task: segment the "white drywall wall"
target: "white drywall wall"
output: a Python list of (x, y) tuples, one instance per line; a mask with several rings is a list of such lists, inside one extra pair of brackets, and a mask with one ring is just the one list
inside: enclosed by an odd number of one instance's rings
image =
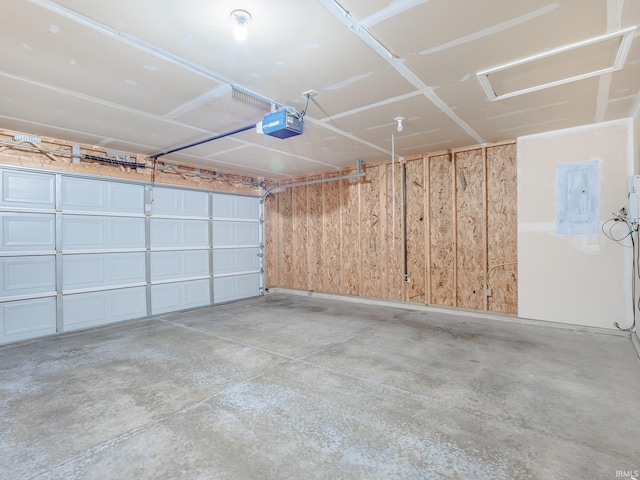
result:
[(600, 206), (600, 223), (627, 204), (626, 185), (628, 175), (634, 173), (633, 136), (633, 122), (631, 118), (518, 138), (518, 240), (519, 316), (525, 318), (614, 329), (615, 320), (625, 327), (632, 323), (631, 293), (632, 251), (600, 234), (594, 235), (569, 235), (561, 236), (556, 234), (556, 172), (559, 164), (601, 159)]

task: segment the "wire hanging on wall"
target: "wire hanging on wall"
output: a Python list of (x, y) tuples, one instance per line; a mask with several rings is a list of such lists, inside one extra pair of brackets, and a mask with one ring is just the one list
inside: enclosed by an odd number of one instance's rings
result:
[[(609, 239), (627, 248), (629, 247), (623, 243), (623, 239), (629, 238), (631, 242), (632, 256), (632, 280), (631, 284), (632, 310), (633, 313), (631, 326), (624, 328), (616, 321), (613, 325), (620, 330), (627, 332), (634, 332), (636, 325), (636, 309), (640, 310), (640, 298), (636, 301), (636, 276), (640, 279), (640, 239), (634, 239), (634, 234), (638, 236), (640, 225), (629, 223), (626, 210), (623, 207), (618, 214), (612, 213), (613, 217), (604, 222), (601, 226), (602, 233)], [(624, 225), (624, 232), (616, 236), (612, 230), (618, 225)]]

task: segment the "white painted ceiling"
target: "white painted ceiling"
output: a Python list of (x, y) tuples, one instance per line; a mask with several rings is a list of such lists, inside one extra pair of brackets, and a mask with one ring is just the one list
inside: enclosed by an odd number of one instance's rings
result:
[[(282, 140), (249, 130), (162, 158), (221, 171), (278, 179), (355, 166), (356, 158), (372, 164), (391, 158), (393, 134), (396, 155), (406, 156), (513, 138), (522, 135), (631, 116), (640, 103), (640, 41), (636, 30), (622, 70), (500, 100), (490, 101), (475, 73), (640, 24), (640, 0), (629, 0), (301, 0), (111, 0), (102, 2), (82, 0), (3, 0), (0, 21), (0, 128), (151, 155), (260, 122), (265, 112), (248, 103), (231, 97), (233, 84), (300, 111), (305, 109), (304, 91), (315, 90), (319, 95), (308, 103), (304, 135)], [(573, 51), (540, 64), (526, 63), (514, 70), (511, 78), (500, 78), (500, 88), (546, 81), (552, 74), (602, 68), (617, 37), (602, 47)], [(252, 13), (247, 40), (241, 43), (233, 39), (230, 12), (239, 7)], [(395, 130), (397, 116), (406, 117), (402, 133)]]

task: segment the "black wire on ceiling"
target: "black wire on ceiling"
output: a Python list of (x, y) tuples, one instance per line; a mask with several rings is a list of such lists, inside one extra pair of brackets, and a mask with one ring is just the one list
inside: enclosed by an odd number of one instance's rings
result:
[(156, 154), (147, 157), (153, 160), (156, 160), (160, 157), (164, 156), (197, 146), (206, 143), (220, 139), (249, 130), (256, 128), (256, 123), (227, 132), (186, 145), (182, 146), (169, 150)]

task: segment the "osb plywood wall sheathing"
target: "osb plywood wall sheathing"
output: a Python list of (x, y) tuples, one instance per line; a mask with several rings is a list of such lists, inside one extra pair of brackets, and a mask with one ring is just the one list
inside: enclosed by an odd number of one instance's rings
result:
[(278, 215), (279, 215), (278, 202), (280, 197), (275, 195), (269, 195), (265, 200), (265, 204), (264, 213), (265, 217), (264, 226), (264, 237), (270, 240), (265, 244), (264, 256), (265, 282), (268, 285), (274, 285), (278, 283), (279, 262), (280, 257), (278, 249), (282, 242), (279, 242), (280, 226)]
[[(308, 224), (308, 246), (307, 250), (308, 278), (308, 290), (313, 291), (323, 291), (323, 225), (323, 185), (320, 183), (307, 186)], [(321, 178), (319, 177), (312, 177), (311, 180)]]
[[(74, 143), (46, 137), (40, 137), (40, 144), (18, 141), (14, 141), (14, 135), (21, 133), (0, 128), (0, 163), (25, 167), (46, 169), (148, 182), (154, 181), (155, 183), (255, 195), (260, 194), (258, 185), (262, 178), (252, 178), (240, 175), (207, 170), (187, 165), (179, 165), (167, 158), (165, 162), (159, 159), (154, 170), (152, 161), (142, 154), (127, 152), (118, 152), (129, 156), (129, 163), (143, 165), (144, 169), (84, 159), (74, 163), (73, 155)], [(83, 144), (77, 144), (80, 154), (103, 158), (108, 158), (109, 148)]]
[(487, 283), (492, 292), (492, 296), (488, 297), (488, 310), (493, 311), (517, 314), (517, 200), (515, 187), (517, 179), (516, 150), (515, 145), (503, 145), (487, 149), (487, 236), (488, 258)]
[(342, 252), (342, 246), (341, 197), (340, 193), (342, 184), (340, 181), (322, 183), (323, 189), (323, 205), (324, 209), (323, 220), (323, 236), (322, 261), (324, 269), (323, 276), (323, 287), (322, 291), (330, 293), (343, 293), (341, 256)]
[(452, 159), (452, 155), (447, 154), (428, 158), (430, 183), (429, 187), (430, 201), (430, 216), (429, 220), (430, 242), (430, 270), (429, 274), (430, 296), (427, 301), (436, 305), (457, 306), (456, 297), (456, 277), (455, 236), (456, 210), (454, 202), (455, 198), (453, 194), (454, 171)]
[[(516, 147), (514, 141), (429, 155), (400, 162), (366, 166), (366, 177), (285, 189), (271, 196), (266, 203), (266, 243), (267, 287), (280, 287), (412, 302), (513, 314), (517, 313), (517, 270)], [(407, 259), (405, 278), (405, 230)], [(353, 173), (345, 171), (323, 177)], [(404, 222), (406, 205), (406, 229)]]
[(484, 194), (485, 187), (483, 150), (479, 149), (454, 154), (455, 171), (456, 213), (456, 292), (457, 306), (474, 310), (484, 309), (485, 289), (484, 281), (486, 266), (486, 241), (485, 237), (486, 223), (485, 203)]

